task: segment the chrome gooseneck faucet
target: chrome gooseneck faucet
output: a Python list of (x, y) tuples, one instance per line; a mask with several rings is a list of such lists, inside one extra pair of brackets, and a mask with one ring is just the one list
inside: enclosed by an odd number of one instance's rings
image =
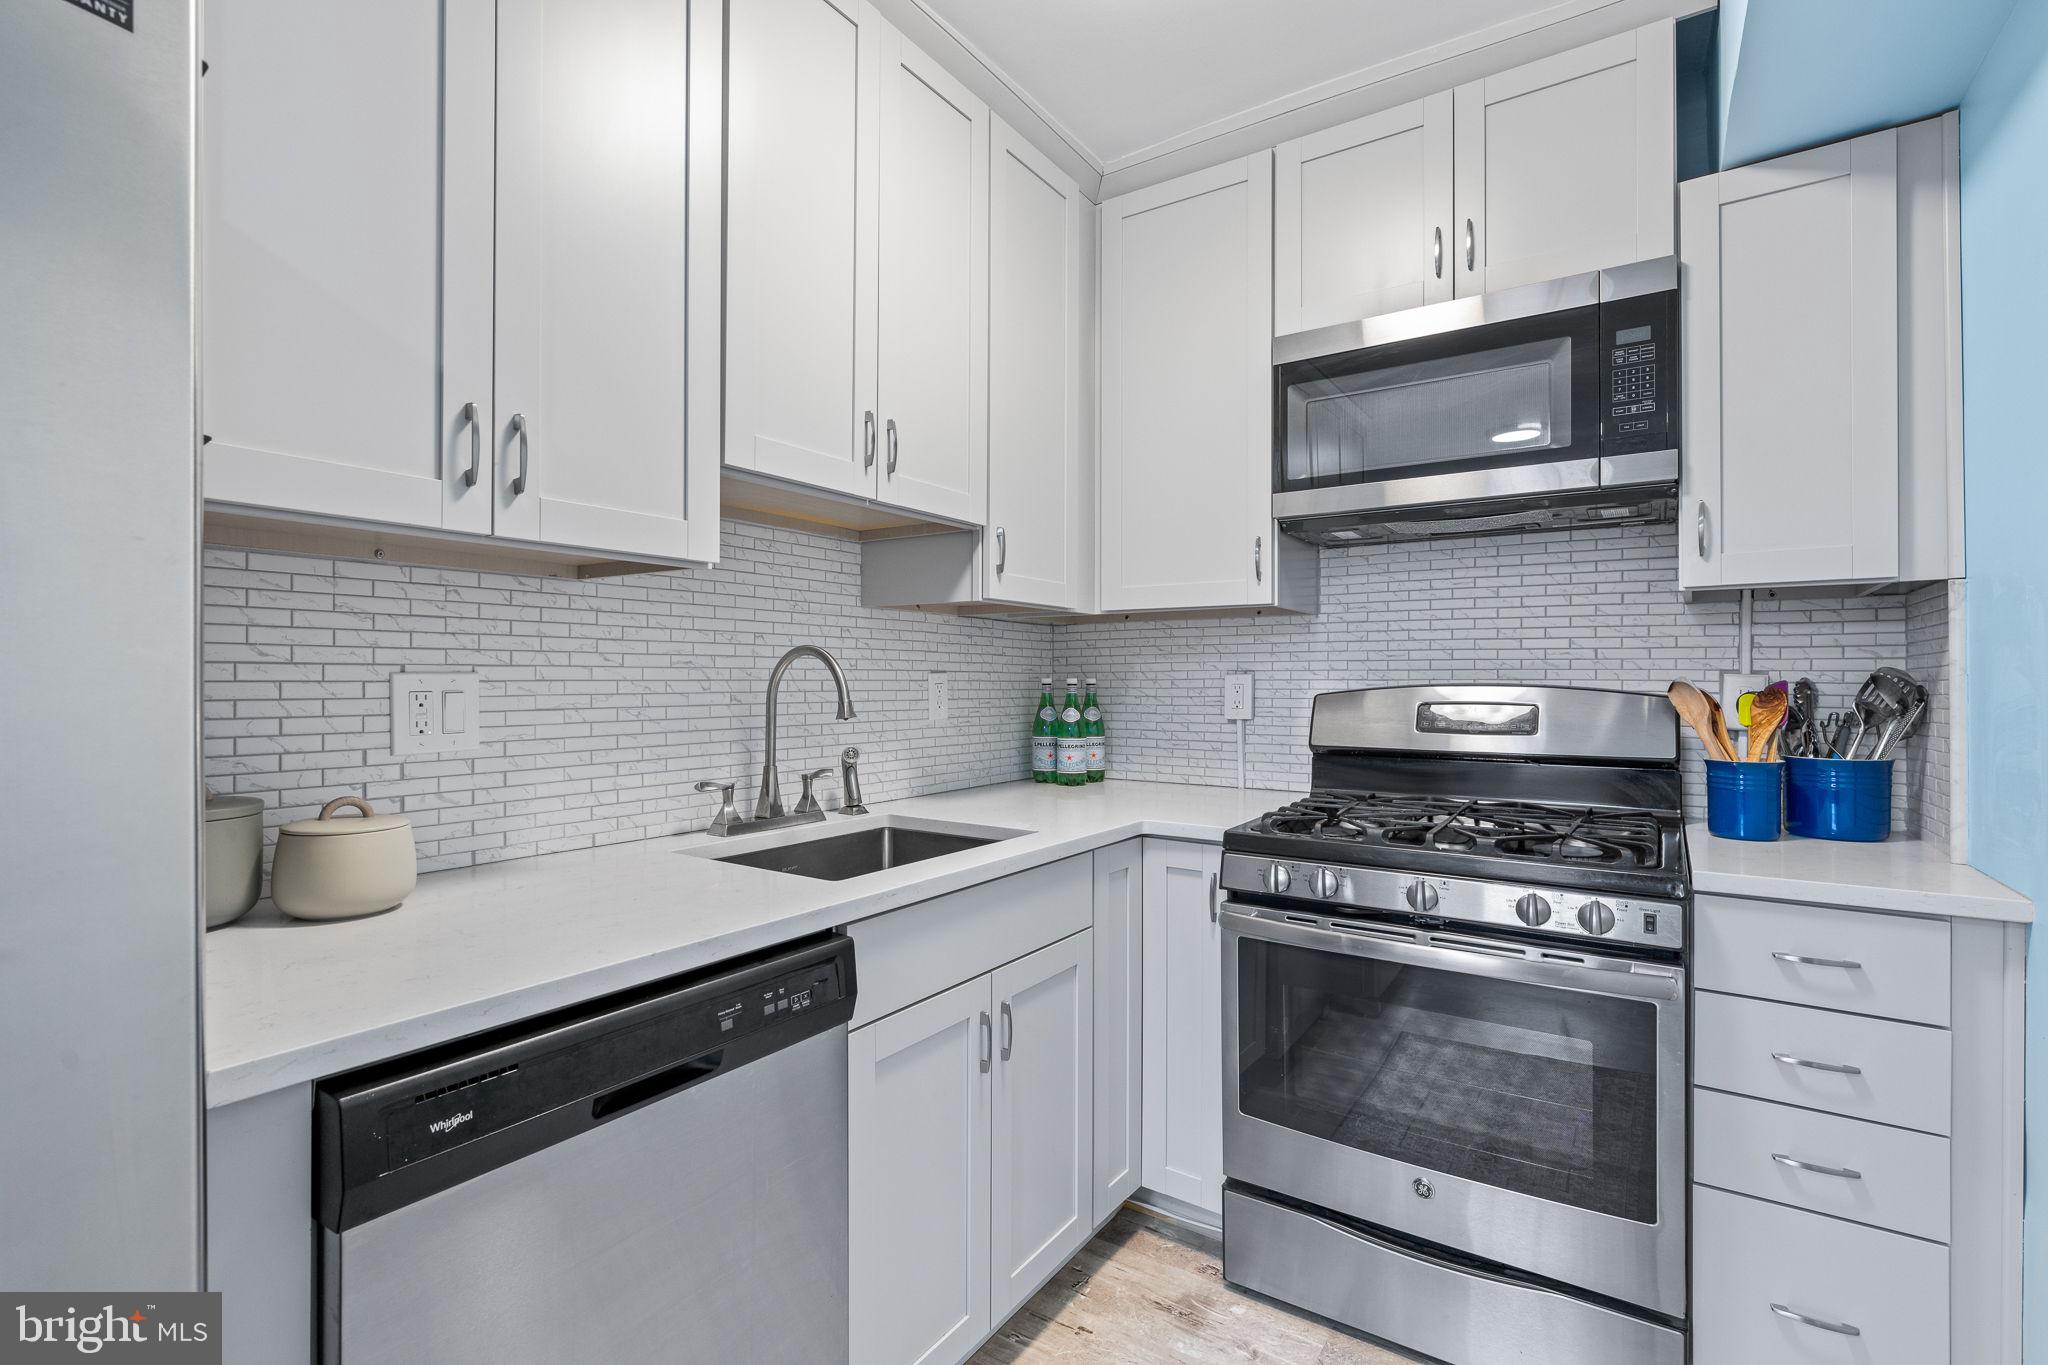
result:
[[(832, 654), (816, 646), (800, 645), (789, 649), (775, 665), (767, 682), (765, 712), (765, 755), (754, 819), (758, 821), (783, 818), (785, 811), (779, 788), (776, 754), (779, 687), (785, 673), (796, 660), (807, 655), (816, 658), (830, 672), (838, 693), (838, 720), (852, 720), (856, 715), (843, 670)], [(817, 819), (824, 814), (811, 801)]]

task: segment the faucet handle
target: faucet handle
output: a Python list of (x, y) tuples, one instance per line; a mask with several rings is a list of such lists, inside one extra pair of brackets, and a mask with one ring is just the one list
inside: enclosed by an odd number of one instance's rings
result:
[(701, 780), (695, 783), (695, 791), (702, 792), (716, 790), (721, 793), (721, 807), (708, 827), (708, 832), (714, 835), (727, 835), (740, 820), (734, 797), (737, 781), (723, 781)]
[(802, 794), (793, 814), (822, 813), (822, 809), (814, 792), (813, 785), (816, 779), (830, 774), (832, 770), (827, 767), (811, 771), (802, 774)]

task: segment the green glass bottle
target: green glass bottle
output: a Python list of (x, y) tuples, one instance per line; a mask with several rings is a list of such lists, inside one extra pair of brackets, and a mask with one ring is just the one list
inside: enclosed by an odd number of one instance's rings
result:
[(1086, 782), (1101, 783), (1106, 779), (1106, 733), (1101, 710), (1096, 693), (1096, 680), (1091, 678), (1086, 680), (1086, 694), (1083, 710), (1083, 731), (1086, 742)]
[(1057, 713), (1052, 694), (1052, 679), (1046, 676), (1042, 681), (1042, 689), (1031, 729), (1031, 767), (1033, 782), (1052, 784), (1055, 778), (1057, 747)]
[(1056, 773), (1055, 782), (1063, 786), (1082, 786), (1086, 784), (1086, 749), (1081, 709), (1077, 693), (1078, 679), (1069, 677), (1065, 701), (1058, 714)]

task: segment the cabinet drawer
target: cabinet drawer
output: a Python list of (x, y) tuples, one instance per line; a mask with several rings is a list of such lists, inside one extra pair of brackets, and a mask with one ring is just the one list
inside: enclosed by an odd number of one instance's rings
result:
[[(1940, 1365), (1949, 1359), (1948, 1251), (1934, 1244), (1714, 1190), (1696, 1188), (1694, 1200), (1694, 1365)], [(1786, 1312), (1855, 1331), (1854, 1335), (1799, 1321)]]
[(1093, 910), (1092, 854), (1085, 854), (1015, 874), (854, 923), (847, 931), (856, 943), (857, 1003), (850, 1027), (857, 1028), (1091, 926)]
[(1698, 1182), (1944, 1243), (1950, 1236), (1950, 1143), (1946, 1138), (1710, 1091), (1697, 1091), (1694, 1097), (1694, 1179)]
[(1950, 1023), (1950, 927), (1948, 921), (1715, 897), (1700, 897), (1695, 910), (1695, 982), (1699, 988), (1942, 1026)]
[(1950, 1124), (1950, 1035), (1947, 1030), (1700, 991), (1695, 996), (1694, 1080), (1700, 1086), (1946, 1135)]

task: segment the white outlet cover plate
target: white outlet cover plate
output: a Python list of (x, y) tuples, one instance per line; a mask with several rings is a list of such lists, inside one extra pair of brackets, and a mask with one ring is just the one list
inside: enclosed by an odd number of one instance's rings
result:
[(1774, 679), (1767, 673), (1723, 671), (1720, 676), (1720, 692), (1719, 699), (1727, 726), (1732, 731), (1747, 729), (1740, 723), (1737, 701), (1743, 694), (1760, 690)]
[[(398, 673), (391, 676), (390, 717), (393, 755), (401, 758), (466, 752), (483, 748), (480, 673)], [(430, 693), (423, 726), (415, 714), (412, 700), (415, 693)], [(463, 730), (450, 734), (443, 722), (452, 713), (462, 717)], [(450, 696), (458, 699), (451, 708)]]
[(1224, 701), (1223, 718), (1227, 720), (1249, 720), (1253, 715), (1254, 693), (1253, 675), (1248, 673), (1226, 675), (1224, 682)]
[(948, 674), (944, 672), (928, 673), (928, 721), (943, 724), (948, 720), (950, 697), (950, 683)]

